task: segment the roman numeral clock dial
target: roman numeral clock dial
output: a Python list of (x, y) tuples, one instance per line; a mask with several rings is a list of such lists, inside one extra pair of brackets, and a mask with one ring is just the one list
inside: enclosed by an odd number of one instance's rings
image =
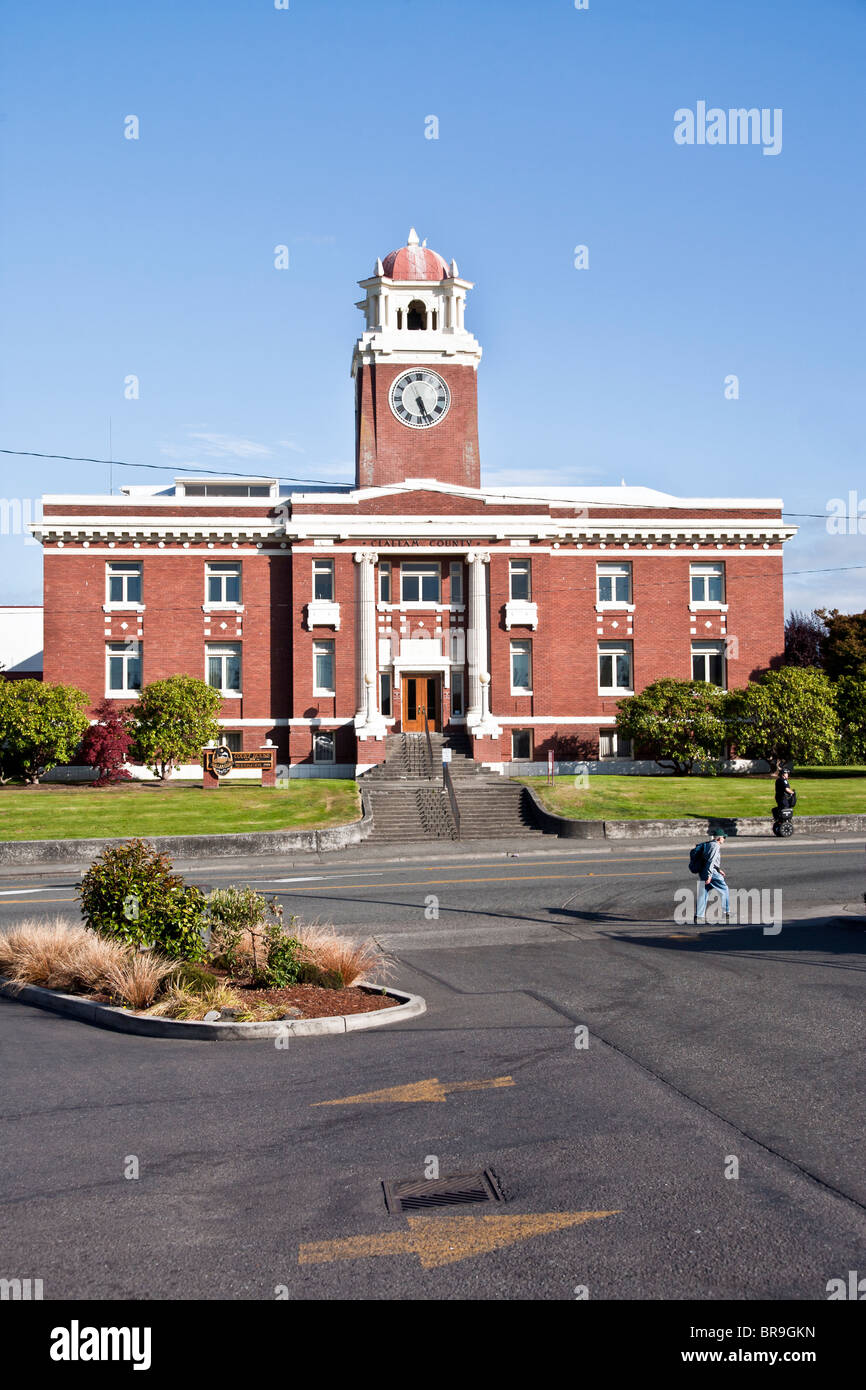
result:
[(390, 407), (395, 417), (411, 428), (426, 428), (436, 424), (447, 414), (451, 401), (450, 392), (446, 383), (436, 372), (426, 369), (413, 369), (403, 373), (393, 381), (389, 395)]

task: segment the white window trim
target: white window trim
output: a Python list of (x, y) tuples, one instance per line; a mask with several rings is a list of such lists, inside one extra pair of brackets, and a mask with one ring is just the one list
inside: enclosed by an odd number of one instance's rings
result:
[(609, 601), (600, 601), (595, 604), (595, 612), (608, 612), (613, 610), (631, 613), (635, 613), (635, 605), (632, 603), (627, 603), (615, 600)]
[(694, 657), (720, 656), (722, 660), (722, 684), (703, 678), (697, 678), (716, 689), (728, 690), (727, 680), (728, 670), (726, 647), (724, 640), (705, 638), (693, 640), (691, 646), (691, 658), (692, 672), (691, 679), (696, 679), (693, 674)]
[(336, 642), (332, 639), (315, 639), (313, 645), (312, 657), (313, 663), (313, 695), (332, 698), (336, 698), (336, 690), (320, 687), (316, 685), (316, 673), (317, 665), (315, 648), (317, 644), (322, 645), (329, 644), (332, 650), (332, 657), (334, 672), (336, 672)]
[(106, 575), (105, 584), (105, 602), (102, 607), (104, 612), (124, 611), (131, 612), (144, 612), (144, 604), (139, 602), (119, 601), (115, 602), (110, 599), (110, 582), (112, 577), (112, 567), (125, 575), (137, 574), (143, 586), (143, 563), (138, 560), (107, 560), (105, 570)]
[[(134, 688), (115, 690), (110, 688), (110, 661), (112, 657), (120, 654), (110, 652), (110, 648), (115, 645), (135, 645), (138, 649), (137, 657), (141, 660), (143, 643), (138, 638), (109, 640), (105, 645), (105, 698), (117, 700), (138, 700), (140, 696), (140, 688)], [(126, 676), (128, 663), (124, 662), (124, 676)]]
[[(205, 598), (202, 607), (202, 611), (207, 612), (224, 611), (243, 612), (243, 570), (241, 562), (212, 560), (205, 563)], [(211, 601), (207, 597), (211, 572), (215, 571), (222, 579), (224, 588), (226, 579), (232, 577), (225, 571), (230, 567), (236, 571), (241, 587), (241, 601), (224, 600), (220, 601)]]
[(729, 605), (718, 601), (707, 600), (703, 601), (689, 601), (689, 612), (700, 612), (713, 611), (727, 613)]
[[(596, 665), (598, 684), (598, 695), (603, 696), (613, 696), (622, 697), (634, 694), (633, 670), (634, 660), (633, 643), (629, 641), (620, 643), (607, 641), (597, 644)], [(603, 686), (600, 681), (600, 658), (605, 655), (615, 657), (620, 654), (627, 655), (629, 659), (631, 680), (629, 689), (613, 686)]]
[[(239, 700), (243, 698), (243, 691), (236, 691), (210, 686), (209, 677), (209, 660), (211, 655), (227, 655), (227, 653), (222, 653), (210, 650), (213, 648), (240, 647), (241, 673), (241, 685), (243, 686), (244, 667), (242, 643), (223, 642), (215, 640), (205, 644), (204, 679), (211, 689), (217, 689), (222, 699), (227, 700), (234, 699)], [(223, 663), (223, 675), (226, 667)]]
[[(335, 559), (331, 557), (314, 557), (311, 566), (312, 581), (311, 586), (311, 602), (315, 604), (326, 603), (336, 603), (336, 568)], [(332, 593), (330, 598), (318, 598), (315, 593), (317, 569), (326, 570), (330, 572)]]
[(509, 656), (510, 692), (512, 696), (533, 696), (532, 684), (533, 668), (533, 653), (531, 641), (526, 640), (524, 644), (529, 647), (530, 681), (530, 687), (514, 687), (513, 680), (514, 663), (513, 659), (514, 655), (513, 650), (514, 646), (520, 644), (521, 638), (509, 643)]

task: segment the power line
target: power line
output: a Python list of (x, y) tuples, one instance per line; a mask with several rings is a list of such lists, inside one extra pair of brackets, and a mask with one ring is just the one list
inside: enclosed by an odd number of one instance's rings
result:
[[(223, 470), (211, 469), (190, 465), (185, 472), (224, 478), (228, 477), (258, 481), (265, 477), (272, 478), (278, 482), (293, 482), (325, 488), (354, 488), (352, 482), (335, 483), (317, 479), (280, 475), (269, 472), (265, 474), (240, 473), (233, 470), (228, 474)], [(85, 462), (114, 467), (123, 467), (154, 471), (172, 472), (176, 466), (171, 464), (161, 465), (77, 456), (71, 456), (31, 451), (19, 451), (0, 448), (0, 453), (13, 456), (33, 457), (51, 460)], [(648, 511), (648, 504), (622, 500), (605, 504), (595, 499), (568, 499), (571, 504), (598, 507), (607, 505), (616, 508), (629, 508), (642, 511)], [(493, 487), (484, 490), (494, 493), (505, 500), (526, 503), (531, 500), (524, 495), (512, 494)], [(828, 520), (828, 513), (801, 513), (783, 509), (780, 514), (784, 516)], [(864, 520), (846, 514), (833, 520)], [(537, 499), (554, 505), (556, 499)]]

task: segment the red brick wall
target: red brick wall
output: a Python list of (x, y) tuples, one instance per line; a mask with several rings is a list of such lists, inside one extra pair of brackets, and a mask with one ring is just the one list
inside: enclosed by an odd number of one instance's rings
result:
[(357, 377), (356, 482), (360, 488), (391, 483), (414, 477), (433, 477), (442, 482), (477, 488), (480, 484), (477, 415), (477, 376), (473, 367), (435, 364), (434, 368), (447, 382), (451, 395), (451, 404), (447, 414), (438, 424), (427, 429), (415, 429), (405, 425), (394, 416), (388, 402), (388, 392), (395, 378), (407, 370), (406, 363), (384, 366), (374, 364), (360, 366)]

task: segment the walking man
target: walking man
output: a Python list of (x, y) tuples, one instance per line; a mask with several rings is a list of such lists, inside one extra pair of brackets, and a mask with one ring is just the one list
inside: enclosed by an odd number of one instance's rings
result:
[(697, 925), (704, 925), (708, 893), (712, 887), (720, 893), (726, 924), (729, 920), (729, 892), (725, 874), (721, 867), (721, 849), (726, 837), (720, 834), (713, 837), (708, 843), (709, 849), (703, 874), (699, 882), (697, 897), (697, 908), (695, 921)]

